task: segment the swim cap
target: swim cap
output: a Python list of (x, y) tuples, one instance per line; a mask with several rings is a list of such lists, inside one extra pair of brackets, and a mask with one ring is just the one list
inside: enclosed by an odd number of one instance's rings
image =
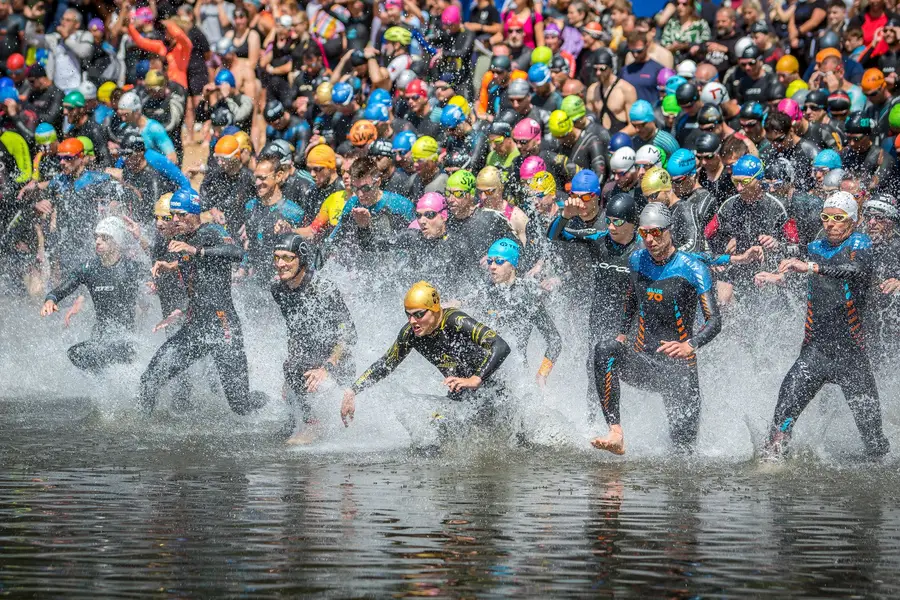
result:
[(458, 106), (467, 117), (471, 114), (471, 108), (468, 102), (464, 97), (459, 95), (454, 95), (448, 102), (448, 106)]
[(648, 101), (644, 100), (637, 100), (632, 105), (629, 111), (629, 120), (633, 123), (637, 122), (644, 123), (650, 122), (655, 120), (652, 107)]
[(861, 112), (854, 112), (849, 115), (845, 123), (845, 132), (849, 134), (868, 134), (872, 133), (874, 126), (872, 119), (866, 116)]
[(531, 118), (526, 118), (519, 121), (512, 130), (512, 137), (518, 141), (529, 141), (535, 139), (540, 138), (541, 134), (541, 126), (537, 121)]
[(675, 94), (680, 105), (689, 105), (699, 100), (700, 91), (695, 84), (689, 82), (683, 84), (676, 89)]
[(537, 46), (531, 53), (531, 65), (542, 64), (548, 67), (553, 57), (553, 50), (546, 46)]
[(640, 215), (639, 220), (639, 226), (642, 228), (660, 228), (665, 229), (671, 226), (671, 211), (667, 206), (659, 202), (650, 202), (645, 206)]
[(794, 99), (796, 95), (805, 90), (808, 90), (809, 88), (808, 84), (804, 81), (799, 79), (792, 82), (787, 86), (786, 91), (786, 97)]
[(715, 154), (719, 151), (721, 144), (721, 139), (717, 134), (710, 132), (702, 132), (697, 137), (695, 141), (695, 153)]
[(580, 96), (574, 95), (570, 95), (563, 98), (560, 108), (562, 110), (567, 114), (573, 122), (583, 118), (587, 113), (584, 101)]
[(610, 137), (609, 148), (610, 153), (614, 153), (621, 148), (625, 147), (629, 148), (633, 148), (633, 143), (632, 139), (629, 135), (622, 132), (617, 132)]
[(883, 72), (877, 68), (870, 68), (865, 71), (860, 84), (865, 95), (883, 88), (885, 82), (885, 77)]
[(272, 123), (280, 119), (285, 113), (285, 106), (279, 101), (274, 99), (267, 102), (263, 114), (267, 123)]
[(879, 193), (874, 195), (864, 203), (863, 208), (866, 213), (870, 211), (876, 213), (892, 220), (897, 221), (900, 216), (897, 200), (892, 195), (885, 193)]
[(63, 101), (63, 105), (71, 107), (80, 108), (85, 106), (85, 97), (80, 91), (74, 90), (65, 95)]
[(662, 164), (662, 155), (661, 151), (658, 147), (648, 144), (638, 149), (638, 150), (635, 154), (635, 164), (640, 165), (657, 166)]
[(838, 49), (831, 47), (833, 48), (824, 48), (818, 51), (815, 57), (815, 62), (820, 64), (829, 58), (835, 58), (839, 60), (843, 60), (841, 53)]
[(823, 210), (829, 208), (835, 208), (845, 212), (855, 223), (858, 219), (858, 205), (853, 195), (845, 191), (838, 191), (828, 197), (825, 201), (823, 206)]
[(546, 171), (546, 165), (544, 160), (538, 156), (530, 156), (525, 158), (520, 168), (519, 172), (520, 176), (523, 180), (527, 180), (533, 177), (538, 172)]
[(467, 170), (458, 170), (450, 175), (447, 181), (445, 188), (446, 191), (463, 191), (473, 195), (476, 188), (476, 180), (474, 174)]
[(480, 190), (495, 190), (502, 187), (502, 180), (500, 170), (492, 166), (486, 166), (478, 174), (476, 180), (476, 187)]
[(181, 188), (174, 193), (170, 200), (170, 211), (197, 215), (201, 214), (201, 206), (199, 196), (195, 194), (192, 190)]
[(515, 79), (509, 83), (506, 94), (509, 99), (519, 99), (531, 96), (532, 92), (531, 86), (527, 80), (523, 79)]
[(900, 129), (900, 103), (893, 105), (889, 113), (889, 128), (896, 130)]
[(573, 194), (600, 194), (600, 184), (598, 176), (591, 169), (583, 169), (577, 172), (572, 179), (570, 188)]
[(851, 101), (848, 94), (841, 90), (829, 94), (827, 101), (828, 110), (833, 112), (846, 111), (850, 110), (851, 106)]
[[(129, 111), (140, 111), (142, 108), (142, 104), (137, 94), (130, 90), (121, 96), (118, 103), (118, 109)], [(84, 101), (82, 96), (81, 100), (82, 102), (82, 107)], [(70, 92), (70, 95), (76, 92)]]
[(171, 216), (170, 203), (173, 193), (169, 192), (161, 195), (159, 199), (154, 204), (154, 217), (167, 217)]
[(423, 309), (435, 312), (440, 312), (441, 308), (440, 301), (440, 297), (433, 285), (425, 281), (419, 281), (412, 286), (408, 291), (404, 299), (404, 306), (407, 311), (419, 310)]
[(748, 102), (742, 105), (739, 115), (739, 119), (760, 121), (766, 116), (765, 108), (760, 102), (752, 101), (753, 102)]
[(672, 177), (677, 177), (687, 175), (695, 175), (697, 172), (697, 164), (696, 157), (693, 152), (687, 149), (681, 148), (671, 155), (667, 163), (666, 169)]
[(511, 264), (513, 268), (517, 268), (519, 260), (520, 252), (519, 246), (516, 242), (507, 238), (503, 238), (493, 243), (487, 253), (487, 258), (499, 258), (505, 260)]
[(332, 170), (336, 170), (336, 156), (334, 150), (330, 147), (324, 144), (320, 144), (313, 147), (309, 152), (307, 156), (306, 161), (308, 167), (320, 167)]
[(7, 71), (12, 72), (17, 72), (23, 70), (25, 66), (25, 60), (23, 55), (19, 53), (14, 53), (9, 56), (6, 62)]
[(83, 143), (76, 138), (67, 138), (60, 143), (57, 150), (58, 155), (65, 156), (79, 156), (83, 155), (84, 149)]
[(240, 145), (236, 138), (232, 135), (223, 135), (216, 143), (214, 149), (214, 154), (218, 156), (230, 158), (237, 156), (240, 151)]
[(694, 78), (697, 69), (697, 65), (695, 61), (691, 60), (685, 60), (677, 65), (677, 75), (684, 77), (689, 80)]
[(409, 46), (411, 42), (411, 32), (405, 28), (397, 26), (392, 26), (385, 31), (384, 38), (387, 41), (399, 43), (404, 46)]
[(702, 126), (703, 125), (718, 124), (723, 122), (724, 118), (719, 107), (713, 104), (704, 104), (701, 108), (697, 115), (697, 123)]
[(363, 111), (363, 118), (372, 122), (388, 122), (390, 117), (389, 112), (389, 105), (382, 103), (370, 103)]
[(793, 124), (801, 120), (802, 120), (802, 110), (795, 100), (787, 98), (780, 100), (777, 106), (777, 110), (787, 115)]
[(664, 88), (667, 95), (674, 95), (679, 87), (683, 84), (687, 83), (689, 81), (685, 78), (677, 75), (670, 78), (669, 79)]
[(830, 149), (824, 149), (817, 154), (813, 164), (813, 168), (821, 168), (834, 169), (842, 167), (842, 160), (840, 154), (834, 150)]
[(635, 165), (635, 151), (630, 147), (625, 146), (615, 151), (610, 160), (610, 168), (614, 171), (624, 171), (629, 170)]
[(35, 143), (38, 145), (48, 145), (57, 141), (57, 134), (54, 127), (48, 123), (40, 123), (35, 130)]
[(94, 232), (98, 236), (107, 236), (112, 239), (116, 246), (122, 247), (125, 241), (127, 232), (124, 221), (120, 218), (115, 216), (110, 216), (101, 220), (96, 226)]
[(544, 196), (555, 196), (557, 191), (556, 182), (552, 174), (546, 171), (540, 171), (532, 176), (528, 183), (530, 190), (538, 193)]
[(232, 87), (236, 87), (236, 82), (235, 78), (233, 74), (230, 70), (226, 69), (222, 69), (216, 74), (215, 81), (215, 85), (221, 85), (224, 83), (228, 83)]
[(656, 166), (647, 170), (641, 181), (641, 191), (646, 196), (660, 192), (672, 190), (671, 177), (667, 171), (660, 167)]
[(700, 95), (700, 100), (706, 104), (713, 104), (719, 106), (724, 103), (730, 101), (730, 95), (724, 85), (716, 81), (712, 81), (703, 86)]
[(668, 80), (676, 75), (675, 70), (665, 67), (658, 72), (656, 82), (658, 88), (664, 88)]
[(409, 131), (402, 131), (394, 135), (392, 142), (392, 146), (394, 150), (404, 152), (409, 152), (412, 148), (414, 142), (416, 141), (417, 137), (416, 133)]
[(551, 81), (551, 73), (547, 64), (541, 63), (536, 63), (531, 66), (528, 71), (528, 81), (537, 86), (543, 86)]
[(606, 217), (613, 218), (624, 219), (625, 221), (636, 225), (638, 222), (637, 208), (632, 195), (624, 193), (617, 193), (610, 198), (606, 204)]
[(416, 202), (416, 211), (429, 211), (427, 210), (438, 212), (446, 220), (448, 216), (446, 200), (443, 195), (435, 192), (427, 192)]
[(275, 242), (272, 252), (279, 251), (289, 252), (297, 256), (301, 267), (305, 266), (309, 263), (310, 251), (309, 246), (302, 236), (295, 233), (289, 233), (278, 237)]
[(86, 136), (77, 136), (77, 140), (81, 141), (84, 148), (84, 156), (95, 156), (95, 150), (94, 145), (91, 139)]
[(551, 113), (548, 124), (551, 135), (556, 138), (560, 138), (565, 136), (572, 131), (574, 126), (571, 119), (568, 114), (561, 110), (556, 110)]
[(0, 87), (0, 103), (2, 103), (6, 100), (12, 100), (17, 103), (19, 102), (18, 91), (13, 87)]
[(367, 105), (378, 104), (392, 105), (391, 93), (382, 88), (376, 88), (370, 93)]
[(749, 48), (754, 46), (753, 40), (749, 36), (745, 36), (738, 39), (735, 44), (733, 53), (733, 57), (740, 58), (744, 57), (745, 50)]
[(461, 13), (459, 7), (455, 5), (451, 5), (445, 8), (441, 14), (441, 23), (444, 25), (455, 25), (461, 23)]
[(98, 91), (96, 85), (89, 81), (85, 80), (79, 85), (78, 89), (82, 94), (85, 100), (85, 101), (92, 100), (96, 100)]
[(147, 74), (144, 79), (144, 86), (147, 88), (160, 88), (165, 86), (166, 80), (164, 76), (158, 71), (152, 68)]
[(362, 147), (375, 141), (378, 136), (375, 125), (371, 121), (365, 120), (359, 120), (352, 125), (347, 138), (354, 147)]
[(736, 177), (762, 179), (764, 174), (762, 162), (755, 156), (747, 154), (738, 159), (732, 168), (732, 175)]
[(353, 98), (353, 89), (351, 85), (345, 82), (339, 82), (333, 85), (331, 93), (331, 101), (336, 104), (344, 106), (349, 105)]
[(675, 116), (679, 115), (682, 109), (681, 109), (674, 94), (668, 94), (663, 99), (661, 106), (662, 113), (666, 116)]
[(447, 105), (441, 112), (441, 118), (440, 120), (441, 126), (449, 129), (457, 126), (465, 121), (466, 117), (463, 112), (458, 106), (452, 105)]
[(414, 160), (426, 160), (437, 161), (439, 157), (439, 147), (437, 142), (432, 136), (422, 136), (413, 143), (411, 149), (411, 155)]
[(317, 104), (324, 105), (331, 103), (331, 98), (333, 87), (330, 82), (323, 82), (317, 86), (314, 96)]

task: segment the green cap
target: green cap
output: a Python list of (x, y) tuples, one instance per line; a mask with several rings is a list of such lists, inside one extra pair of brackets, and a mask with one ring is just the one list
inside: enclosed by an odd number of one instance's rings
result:
[(531, 65), (541, 63), (549, 65), (552, 60), (553, 56), (552, 50), (546, 46), (538, 46), (531, 52)]
[(474, 195), (476, 186), (476, 178), (472, 172), (465, 170), (458, 170), (450, 175), (445, 186), (445, 190), (451, 190), (464, 191)]
[(570, 95), (563, 98), (560, 109), (570, 116), (569, 117), (572, 121), (576, 121), (582, 118), (586, 115), (586, 108), (583, 99), (576, 95)]
[(85, 99), (83, 95), (80, 91), (75, 90), (70, 92), (66, 94), (63, 100), (63, 104), (71, 106), (71, 107), (80, 108), (85, 106)]
[(668, 94), (663, 99), (661, 107), (663, 114), (667, 116), (676, 116), (680, 114), (681, 110), (676, 97), (674, 94)]
[(900, 130), (900, 104), (895, 104), (891, 109), (889, 113), (889, 125), (891, 129)]
[(85, 156), (95, 156), (94, 144), (91, 139), (86, 136), (77, 136), (77, 139), (82, 142), (84, 148), (84, 152), (83, 150)]

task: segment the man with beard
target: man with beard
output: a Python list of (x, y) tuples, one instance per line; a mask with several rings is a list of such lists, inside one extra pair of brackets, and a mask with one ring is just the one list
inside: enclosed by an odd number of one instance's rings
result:
[(763, 162), (767, 164), (779, 158), (786, 158), (793, 164), (795, 173), (794, 184), (799, 189), (805, 190), (813, 187), (812, 164), (820, 149), (818, 145), (800, 137), (794, 129), (790, 116), (778, 110), (769, 112), (766, 119), (765, 134), (770, 146), (762, 150), (761, 155)]
[(720, 80), (724, 78), (726, 72), (733, 63), (735, 45), (741, 37), (737, 30), (736, 11), (731, 8), (721, 8), (716, 12), (715, 29), (715, 37), (711, 41), (692, 47), (689, 54), (697, 60), (711, 64), (716, 67)]
[(207, 209), (215, 222), (226, 227), (229, 233), (236, 235), (244, 223), (244, 208), (246, 204), (255, 193), (254, 175), (242, 162), (240, 157), (241, 149), (238, 140), (230, 134), (219, 138), (214, 148), (214, 160), (211, 168), (201, 184), (200, 193), (205, 200)]

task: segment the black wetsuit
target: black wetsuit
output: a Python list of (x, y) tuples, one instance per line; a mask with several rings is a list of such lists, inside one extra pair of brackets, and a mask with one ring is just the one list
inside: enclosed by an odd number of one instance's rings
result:
[(590, 130), (585, 130), (578, 137), (571, 146), (562, 144), (559, 140), (555, 140), (542, 150), (548, 168), (554, 175), (557, 181), (569, 181), (580, 169), (590, 169), (596, 173), (601, 182), (605, 180), (606, 170), (606, 160), (602, 140)]
[(310, 408), (304, 375), (309, 370), (323, 368), (341, 385), (349, 385), (355, 372), (352, 350), (357, 340), (357, 333), (349, 311), (336, 287), (324, 280), (312, 271), (307, 271), (297, 287), (293, 288), (281, 281), (272, 285), (271, 292), (285, 319), (288, 331), (288, 356), (283, 365), (284, 378), (294, 395), (304, 421), (308, 421), (310, 417)]
[(455, 245), (455, 259), (461, 273), (467, 273), (473, 277), (480, 273), (480, 262), (494, 242), (502, 238), (507, 237), (514, 240), (514, 234), (508, 221), (499, 212), (477, 208), (474, 213), (466, 219), (460, 220), (451, 216), (447, 223), (448, 233)]
[(900, 352), (900, 294), (884, 294), (877, 287), (885, 280), (891, 278), (900, 278), (900, 236), (895, 231), (889, 239), (873, 245), (874, 259), (874, 272), (873, 289), (870, 308), (864, 316), (864, 325), (869, 333), (869, 354), (878, 368), (894, 374)]
[(133, 362), (135, 354), (133, 343), (125, 337), (134, 329), (135, 313), (141, 267), (132, 260), (122, 258), (111, 266), (104, 266), (100, 259), (96, 257), (70, 274), (63, 283), (48, 293), (46, 298), (58, 304), (82, 285), (87, 288), (93, 302), (96, 319), (90, 339), (70, 347), (67, 353), (70, 360), (77, 368), (95, 373), (112, 364)]
[[(444, 377), (455, 377), (466, 378), (478, 375), (482, 380), (482, 389), (491, 384), (495, 387), (499, 384), (490, 378), (508, 356), (510, 349), (507, 343), (493, 330), (456, 308), (443, 309), (442, 318), (435, 331), (426, 336), (415, 337), (411, 324), (407, 324), (402, 328), (395, 342), (384, 355), (369, 367), (352, 385), (352, 390), (357, 394), (391, 374), (413, 350), (417, 350), (421, 355), (438, 369)], [(453, 400), (464, 400), (471, 396), (471, 389), (458, 392), (449, 392), (448, 397)]]
[(144, 410), (151, 411), (156, 403), (158, 391), (166, 382), (186, 370), (194, 362), (211, 352), (228, 402), (233, 411), (239, 414), (247, 414), (263, 403), (249, 391), (247, 362), (240, 321), (233, 305), (231, 283), (231, 266), (242, 259), (243, 254), (222, 226), (207, 223), (187, 237), (186, 242), (199, 250), (195, 257), (185, 254), (180, 257), (179, 268), (187, 290), (188, 301), (185, 322), (181, 329), (164, 343), (155, 354), (141, 378), (141, 402)]
[(681, 199), (682, 202), (689, 202), (694, 206), (699, 225), (701, 237), (703, 234), (703, 230), (708, 223), (712, 218), (719, 207), (714, 194), (702, 186), (692, 191), (686, 198)]
[[(711, 341), (722, 328), (710, 271), (699, 260), (682, 252), (674, 252), (664, 264), (657, 264), (645, 248), (632, 253), (629, 263), (631, 284), (627, 290), (624, 313), (619, 333), (627, 335), (637, 315), (637, 326), (633, 345), (629, 346), (612, 340), (595, 346), (595, 379), (604, 414), (609, 425), (619, 424), (620, 378), (630, 384), (662, 395), (670, 430), (670, 436), (677, 446), (687, 450), (695, 443), (699, 428), (701, 401), (695, 352), (685, 359), (672, 359), (657, 351), (661, 341), (690, 341), (694, 348), (699, 348)], [(706, 322), (691, 336), (698, 304)]]
[(865, 234), (855, 233), (835, 248), (825, 239), (816, 240), (808, 246), (808, 259), (818, 265), (819, 273), (808, 275), (805, 333), (800, 355), (782, 382), (770, 434), (774, 439), (780, 434), (788, 436), (800, 415), (824, 384), (831, 383), (841, 386), (863, 439), (868, 455), (881, 456), (888, 452), (889, 444), (882, 431), (881, 410), (875, 381), (865, 346), (863, 320), (873, 275), (873, 253), (871, 240)]
[(200, 187), (200, 195), (204, 203), (204, 209), (216, 208), (222, 211), (225, 217), (227, 230), (235, 236), (244, 223), (246, 203), (257, 194), (253, 172), (242, 166), (236, 175), (232, 176), (224, 172), (214, 160)]
[(689, 201), (679, 201), (669, 208), (672, 214), (671, 221), (671, 229), (673, 242), (678, 250), (693, 254), (704, 252), (709, 248), (698, 218), (698, 207)]
[(892, 194), (895, 190), (893, 178), (895, 170), (895, 159), (885, 152), (878, 146), (873, 146), (864, 154), (858, 153), (847, 145), (841, 153), (844, 173), (860, 181), (862, 187), (868, 187), (872, 189), (884, 189)]
[(269, 282), (273, 273), (272, 268), (272, 257), (276, 241), (279, 236), (275, 231), (276, 224), (280, 221), (288, 223), (291, 228), (298, 228), (302, 225), (304, 217), (304, 211), (292, 201), (283, 197), (279, 201), (271, 205), (264, 205), (258, 198), (254, 198), (247, 203), (245, 221), (248, 244), (247, 254), (243, 266), (251, 268), (257, 281), (264, 282)]
[(799, 192), (794, 192), (789, 203), (789, 215), (796, 224), (800, 247), (805, 250), (808, 244), (815, 240), (818, 234), (822, 229), (822, 224), (820, 216), (824, 202), (823, 198), (809, 193)]

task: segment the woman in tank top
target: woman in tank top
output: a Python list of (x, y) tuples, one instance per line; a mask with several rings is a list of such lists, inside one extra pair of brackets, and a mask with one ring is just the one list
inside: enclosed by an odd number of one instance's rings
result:
[(256, 69), (259, 65), (261, 50), (261, 39), (259, 33), (249, 26), (249, 15), (243, 8), (237, 8), (234, 13), (234, 28), (226, 35), (232, 39), (232, 51), (236, 57), (232, 66), (232, 71), (235, 76), (240, 91), (255, 101), (251, 137), (256, 147), (261, 146), (264, 130), (262, 126), (262, 110), (265, 100), (262, 96), (261, 87), (256, 75)]

